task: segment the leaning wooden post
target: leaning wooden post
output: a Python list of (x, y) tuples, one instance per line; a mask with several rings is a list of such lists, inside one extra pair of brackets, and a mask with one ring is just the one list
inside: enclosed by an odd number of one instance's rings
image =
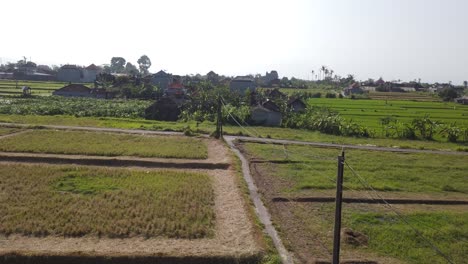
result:
[(340, 238), (341, 224), (342, 202), (343, 176), (344, 172), (344, 167), (345, 155), (343, 149), (341, 156), (338, 156), (338, 169), (337, 173), (336, 194), (336, 198), (335, 203), (336, 201), (335, 216), (334, 234), (333, 255), (333, 259), (332, 264), (339, 264), (340, 246)]

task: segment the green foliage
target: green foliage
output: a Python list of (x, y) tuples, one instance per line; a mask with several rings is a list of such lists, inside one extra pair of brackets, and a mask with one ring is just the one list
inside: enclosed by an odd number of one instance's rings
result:
[(73, 98), (57, 97), (28, 98), (26, 99), (20, 98), (0, 99), (0, 114), (7, 114), (34, 115), (73, 115), (79, 117), (91, 116), (100, 117), (120, 117), (129, 118), (144, 117), (144, 110), (152, 103), (149, 101), (127, 100), (107, 100), (88, 98)]
[[(455, 191), (461, 193), (468, 194), (468, 183), (466, 179), (466, 171), (468, 167), (466, 155), (449, 155), (381, 152), (358, 150), (347, 150), (346, 159), (360, 174), (372, 186), (377, 190), (384, 191), (418, 192), (435, 193), (451, 192)], [(288, 192), (297, 192), (309, 189), (335, 189), (335, 184), (332, 180), (336, 174), (336, 162), (335, 158), (341, 151), (337, 149), (329, 149), (307, 146), (288, 146), (287, 159), (292, 163), (284, 164), (267, 164), (271, 169), (271, 176), (280, 178), (289, 183), (283, 186), (290, 186), (281, 191)], [(250, 155), (261, 160), (285, 160), (286, 156), (282, 145), (246, 143), (245, 147)], [(360, 181), (345, 167), (345, 183), (348, 188), (360, 190), (364, 188)], [(448, 190), (446, 185), (451, 185), (452, 189)]]
[(337, 113), (325, 107), (309, 107), (305, 113), (291, 113), (283, 122), (284, 126), (292, 128), (298, 128), (319, 131), (326, 134), (350, 136), (365, 137), (371, 136), (372, 132), (352, 121), (347, 121)]
[(140, 73), (144, 75), (148, 75), (149, 73), (148, 69), (150, 68), (152, 64), (150, 58), (146, 55), (142, 55), (138, 60), (137, 62), (139, 66), (140, 72)]
[(411, 123), (415, 130), (419, 132), (420, 136), (424, 139), (431, 140), (433, 139), (433, 136), (436, 130), (440, 124), (440, 122), (430, 119), (429, 115), (426, 114), (425, 116), (421, 118), (417, 118), (413, 119), (412, 123)]
[(451, 87), (444, 89), (438, 93), (439, 97), (440, 97), (445, 101), (453, 101), (453, 99), (454, 99), (460, 96), (460, 95), (459, 91), (455, 88), (454, 87)]
[(174, 171), (151, 171), (57, 166), (21, 165), (5, 164), (0, 167), (0, 190), (2, 194), (0, 209), (2, 220), (0, 227), (0, 234), (6, 235), (15, 234), (40, 237), (49, 235), (54, 236), (79, 237), (83, 236), (116, 238), (139, 237), (160, 237), (193, 239), (213, 236), (215, 227), (214, 196), (210, 177), (205, 174)]
[[(448, 263), (445, 259), (434, 251), (431, 245), (425, 240), (420, 237), (422, 236), (433, 243), (455, 263), (464, 263), (468, 247), (465, 240), (468, 239), (468, 213), (462, 213), (440, 212), (415, 213), (407, 214), (403, 216), (410, 226), (398, 217), (392, 214), (354, 212), (346, 222), (349, 222), (350, 227), (369, 236), (369, 248), (382, 254), (395, 257), (413, 263)], [(417, 233), (411, 226), (417, 229), (421, 232)]]
[(215, 86), (209, 82), (200, 82), (196, 88), (197, 92), (191, 95), (190, 96), (190, 101), (185, 104), (182, 108), (180, 118), (185, 121), (193, 120), (199, 122), (209, 121), (213, 122), (215, 120), (218, 107), (218, 98), (221, 97), (225, 99), (226, 103), (230, 103), (239, 106), (242, 100), (240, 96), (238, 95), (231, 94), (226, 86)]
[[(353, 120), (370, 131), (382, 131), (378, 136), (385, 137), (407, 139), (434, 139), (439, 140), (444, 139), (439, 135), (446, 136), (449, 131), (444, 131), (443, 123), (457, 123), (458, 130), (461, 131), (458, 137), (457, 141), (465, 141), (464, 132), (468, 123), (468, 107), (451, 103), (431, 102), (391, 101), (391, 103), (381, 100), (343, 100), (321, 99), (309, 99), (309, 105), (320, 107), (328, 107), (333, 111), (338, 113), (344, 118)], [(455, 134), (457, 129), (451, 131)], [(449, 141), (456, 142), (449, 138)]]
[(34, 130), (6, 138), (0, 139), (0, 151), (19, 152), (49, 153), (62, 154), (77, 154), (107, 156), (131, 156), (148, 157), (171, 158), (182, 158), (203, 159), (207, 159), (207, 147), (203, 141), (198, 139), (193, 138), (165, 136), (148, 136), (124, 134), (71, 131), (61, 131)]
[[(465, 134), (466, 136), (468, 128), (462, 129), (456, 126), (456, 124), (444, 124), (439, 132), (440, 134), (445, 135), (450, 142), (457, 142), (460, 137)], [(466, 141), (466, 138), (462, 139)]]
[(241, 122), (241, 126), (242, 125), (249, 121), (250, 116), (251, 114), (250, 107), (247, 105), (242, 105), (238, 107), (236, 107), (230, 104), (223, 106), (222, 110), (223, 122), (226, 123), (233, 125), (237, 125), (236, 121), (231, 117), (233, 117), (239, 122)]
[(67, 173), (65, 177), (62, 177), (53, 185), (55, 190), (61, 192), (66, 192), (78, 194), (88, 194), (86, 195), (101, 193), (107, 191), (111, 191), (119, 189), (115, 184), (112, 178), (108, 177), (92, 177), (85, 175), (81, 175), (75, 172), (76, 171), (72, 171)]
[(125, 69), (126, 60), (124, 58), (120, 57), (112, 57), (110, 66), (111, 72), (112, 73), (123, 73)]

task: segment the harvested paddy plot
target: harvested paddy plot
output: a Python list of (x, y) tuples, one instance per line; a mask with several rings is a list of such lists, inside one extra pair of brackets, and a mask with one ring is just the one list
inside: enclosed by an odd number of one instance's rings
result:
[(149, 171), (56, 166), (4, 164), (0, 168), (0, 214), (2, 218), (0, 226), (0, 233), (7, 235), (15, 233), (40, 237), (49, 235), (71, 237), (78, 237), (89, 235), (104, 237), (118, 237), (122, 238), (135, 236), (156, 237), (198, 238), (213, 235), (214, 217), (213, 207), (214, 197), (209, 176), (205, 174), (174, 171)]
[(0, 139), (0, 151), (14, 152), (50, 153), (57, 154), (73, 154), (107, 156), (133, 156), (144, 157), (169, 158), (206, 159), (208, 156), (208, 151), (206, 145), (202, 140), (194, 138), (167, 136), (150, 136), (110, 133), (87, 132), (77, 131), (32, 130), (21, 134), (8, 138)]

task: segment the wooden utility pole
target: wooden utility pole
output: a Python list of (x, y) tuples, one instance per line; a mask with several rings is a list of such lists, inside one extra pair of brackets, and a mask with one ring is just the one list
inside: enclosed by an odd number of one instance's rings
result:
[(222, 97), (218, 96), (218, 100), (217, 115), (216, 127), (215, 138), (220, 139), (218, 138), (222, 137), (223, 132), (222, 125), (222, 113), (221, 98)]
[(341, 222), (342, 204), (342, 200), (343, 180), (344, 168), (345, 154), (343, 149), (341, 156), (338, 156), (338, 166), (337, 175), (336, 192), (336, 196), (335, 203), (336, 201), (335, 216), (334, 234), (333, 255), (333, 259), (332, 264), (339, 264), (340, 246), (340, 240)]

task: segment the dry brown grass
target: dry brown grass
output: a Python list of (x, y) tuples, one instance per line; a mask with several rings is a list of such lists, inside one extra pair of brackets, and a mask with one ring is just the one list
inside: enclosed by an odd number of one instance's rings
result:
[(36, 236), (60, 236), (79, 237), (83, 236), (124, 237), (142, 236), (147, 237), (191, 238), (212, 237), (215, 223), (214, 204), (214, 195), (210, 178), (207, 174), (172, 171), (152, 171), (92, 168), (68, 166), (56, 166), (1, 164), (0, 169), (0, 233), (8, 235), (13, 234)]
[(33, 131), (6, 138), (0, 140), (0, 151), (17, 152), (51, 153), (58, 154), (77, 154), (107, 156), (119, 156), (123, 155), (128, 156), (168, 158), (205, 159), (208, 157), (206, 144), (202, 140), (193, 138), (169, 136), (150, 136), (123, 134), (74, 131), (31, 130)]

